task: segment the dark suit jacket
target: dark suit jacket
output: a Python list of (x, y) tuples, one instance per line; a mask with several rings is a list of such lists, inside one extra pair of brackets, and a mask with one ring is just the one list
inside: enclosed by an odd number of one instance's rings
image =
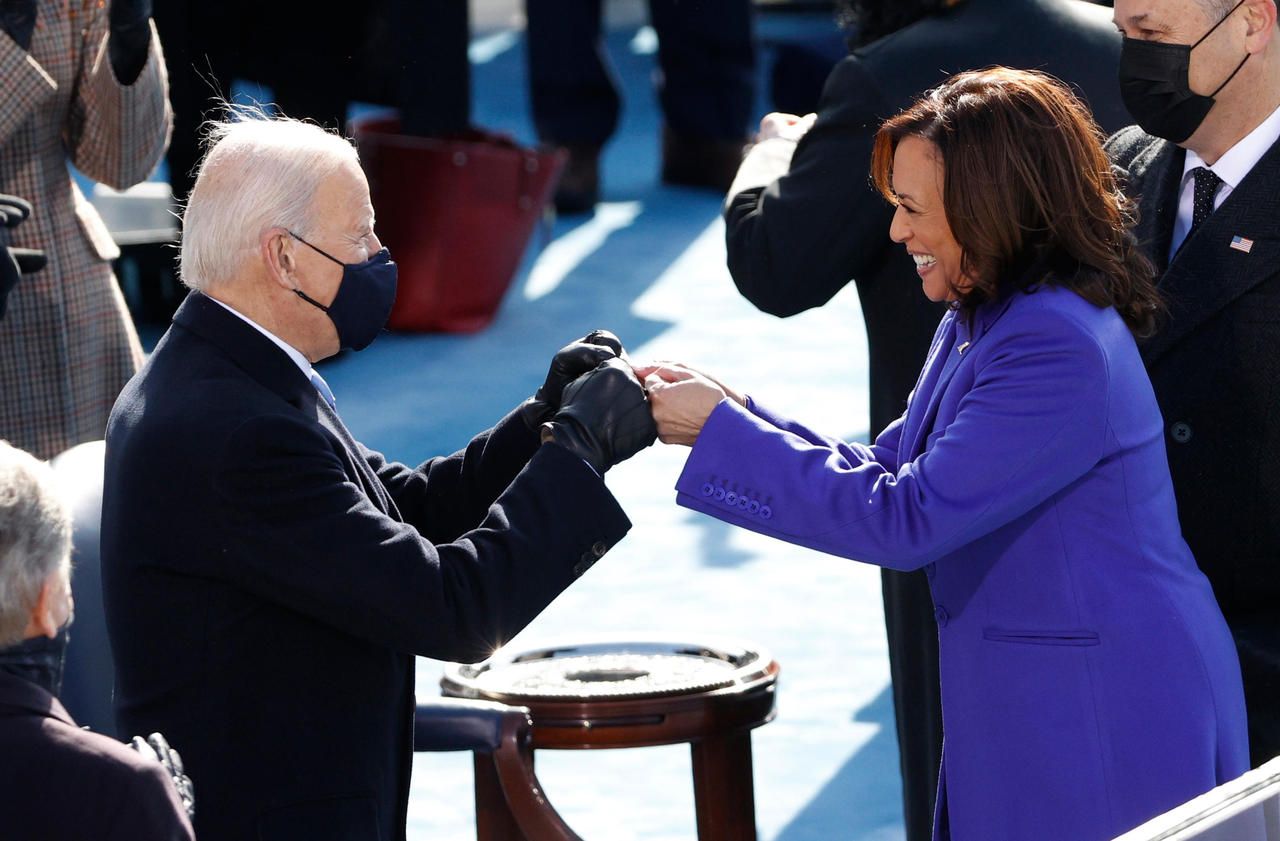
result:
[[(1160, 271), (1159, 287), (1169, 309), (1167, 321), (1141, 349), (1164, 417), (1168, 453), (1184, 536), (1208, 578), (1237, 639), (1249, 708), (1252, 753), (1255, 762), (1280, 754), (1280, 568), (1280, 193), (1280, 143), (1272, 147), (1224, 202), (1184, 243), (1171, 263), (1168, 258), (1185, 155), (1181, 148), (1130, 126), (1107, 141), (1114, 163), (1126, 171), (1127, 192), (1139, 202), (1138, 240)], [(1247, 251), (1231, 247), (1236, 236), (1252, 241)]]
[(202, 841), (233, 839), (404, 839), (411, 757), (415, 654), (457, 662), (481, 660), (522, 628), (626, 532), (630, 524), (595, 472), (560, 446), (542, 445), (514, 412), (453, 456), (429, 460), (415, 469), (390, 462), (356, 442), (296, 365), (264, 336), (205, 296), (192, 292), (146, 366), (121, 394), (108, 427), (102, 542), (104, 598), (117, 668), (117, 710), (122, 732), (162, 731), (181, 749), (201, 801), (195, 825)]
[(192, 841), (192, 828), (171, 780), (159, 763), (106, 736), (80, 729), (55, 697), (37, 685), (14, 675), (0, 673), (0, 802), (0, 836), (11, 841)]

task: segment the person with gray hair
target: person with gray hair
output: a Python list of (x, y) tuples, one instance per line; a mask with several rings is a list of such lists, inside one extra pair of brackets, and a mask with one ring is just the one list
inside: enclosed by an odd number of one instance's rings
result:
[(162, 764), (103, 735), (80, 729), (57, 699), (73, 606), (70, 584), (70, 519), (47, 464), (0, 440), (0, 810), (6, 840), (75, 841), (86, 838), (179, 841), (193, 839), (192, 828), (176, 787)]
[(655, 441), (656, 431), (643, 390), (614, 335), (597, 330), (557, 352), (538, 391), (457, 453), (412, 467), (392, 462), (356, 441), (335, 410), (339, 401), (311, 365), (344, 349), (363, 349), (380, 333), (394, 300), (397, 267), (377, 238), (367, 182), (350, 142), (311, 124), (244, 113), (245, 119), (215, 124), (187, 206), (180, 264), (182, 280), (192, 289), (146, 366), (121, 394), (108, 425), (101, 552), (106, 616), (116, 660), (116, 709), (124, 731), (161, 729), (179, 744), (202, 793), (196, 826), (201, 839), (404, 839), (413, 741), (415, 655), (454, 661), (480, 661), (513, 636), (625, 535), (631, 524), (602, 481), (605, 471)]

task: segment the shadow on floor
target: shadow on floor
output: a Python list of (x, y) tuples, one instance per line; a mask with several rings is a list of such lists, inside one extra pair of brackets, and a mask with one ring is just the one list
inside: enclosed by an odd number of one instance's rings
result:
[(861, 841), (899, 841), (903, 838), (900, 779), (897, 774), (885, 773), (886, 769), (897, 767), (898, 760), (891, 689), (887, 686), (875, 700), (855, 713), (854, 721), (879, 724), (876, 735), (852, 755), (810, 802), (806, 804), (776, 836), (774, 841), (830, 841), (834, 839), (857, 839)]

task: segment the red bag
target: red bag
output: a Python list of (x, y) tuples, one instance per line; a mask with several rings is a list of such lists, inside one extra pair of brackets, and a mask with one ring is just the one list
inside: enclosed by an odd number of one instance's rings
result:
[(358, 121), (353, 129), (359, 153), (370, 187), (378, 235), (399, 266), (398, 292), (387, 326), (397, 330), (464, 332), (479, 331), (493, 319), (565, 162), (567, 153), (559, 149), (548, 151), (523, 148), (507, 137), (477, 130), (462, 136), (434, 138), (400, 135), (397, 118), (380, 118)]

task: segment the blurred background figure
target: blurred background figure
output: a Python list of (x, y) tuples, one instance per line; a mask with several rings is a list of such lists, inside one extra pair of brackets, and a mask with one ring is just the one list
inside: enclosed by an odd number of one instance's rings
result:
[(88, 838), (126, 838), (141, 841), (182, 841), (194, 838), (180, 784), (188, 802), (193, 802), (190, 782), (181, 772), (181, 759), (157, 733), (148, 740), (135, 739), (136, 751), (107, 737), (79, 728), (57, 699), (73, 610), (70, 586), (70, 520), (65, 506), (57, 494), (51, 469), (28, 454), (0, 440), (0, 806), (6, 838), (69, 841)]
[(45, 459), (79, 442), (101, 438), (115, 397), (140, 364), (141, 349), (110, 265), (120, 252), (96, 212), (73, 182), (67, 164), (118, 190), (148, 178), (166, 148), (170, 127), (165, 63), (150, 21), (150, 0), (71, 0), (0, 0), (0, 74), (6, 93), (0, 100), (0, 192), (21, 196), (33, 206), (32, 218), (11, 233), (13, 246), (46, 250), (48, 267), (23, 279), (10, 295), (0, 337), (0, 436)]
[[(649, 0), (650, 19), (658, 40), (658, 94), (665, 120), (662, 129), (662, 178), (665, 183), (727, 189), (739, 164), (754, 107), (756, 58), (749, 0)], [(602, 0), (529, 0), (526, 4), (529, 73), (533, 118), (540, 140), (568, 148), (570, 157), (555, 197), (556, 209), (564, 213), (590, 212), (599, 197), (599, 152), (617, 128), (621, 105), (618, 86), (607, 60), (602, 37)]]
[(271, 87), (272, 99), (282, 113), (344, 131), (350, 102), (358, 101), (399, 106), (403, 133), (419, 135), (451, 135), (467, 130), (471, 114), (468, 55), (468, 2), (414, 2), (410, 0), (378, 0), (345, 14), (319, 14), (314, 4), (291, 0), (266, 4), (241, 0), (214, 4), (189, 0), (173, 0), (159, 4), (155, 20), (171, 59), (174, 138), (169, 151), (170, 180), (175, 199), (182, 203), (192, 187), (199, 150), (200, 127), (230, 94), (233, 80), (251, 80)]
[[(912, 258), (890, 241), (888, 233), (893, 210), (873, 189), (867, 178), (875, 130), (881, 121), (954, 72), (996, 64), (1044, 70), (1070, 83), (1085, 100), (1106, 132), (1129, 123), (1116, 82), (1120, 40), (1107, 10), (1078, 0), (843, 0), (840, 17), (853, 34), (854, 50), (830, 74), (816, 115), (769, 114), (762, 121), (759, 140), (746, 157), (731, 188), (725, 210), (728, 265), (738, 290), (761, 310), (784, 318), (824, 304), (849, 282), (856, 282), (868, 339), (872, 438), (902, 413), (943, 309), (923, 297)], [(921, 841), (930, 837), (941, 741), (936, 622), (924, 572), (883, 571), (882, 576), (908, 840)]]

